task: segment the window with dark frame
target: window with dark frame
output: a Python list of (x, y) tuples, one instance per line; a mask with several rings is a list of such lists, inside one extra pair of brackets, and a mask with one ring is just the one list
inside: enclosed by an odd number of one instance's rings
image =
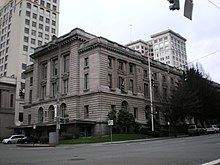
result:
[(53, 61), (52, 59), (52, 76), (57, 76), (58, 74), (58, 59), (54, 59)]
[(89, 118), (89, 105), (85, 105), (87, 106), (84, 106), (84, 118), (87, 119)]
[(88, 89), (88, 75), (90, 74), (86, 73), (84, 76), (84, 89)]
[(70, 57), (69, 55), (65, 55), (63, 58), (63, 59), (64, 73), (68, 73), (69, 71)]
[(84, 60), (84, 65), (86, 68), (89, 64), (89, 58), (87, 56)]
[(47, 79), (47, 63), (43, 63), (42, 66), (42, 79)]
[(109, 88), (112, 88), (112, 74), (108, 74), (108, 84)]

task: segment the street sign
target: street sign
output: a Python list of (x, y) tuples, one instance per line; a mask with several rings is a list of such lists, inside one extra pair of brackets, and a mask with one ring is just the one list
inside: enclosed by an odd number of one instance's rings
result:
[(193, 5), (193, 0), (185, 0), (184, 14), (184, 16), (191, 20), (192, 20)]
[(114, 124), (113, 120), (108, 120), (108, 126), (113, 126)]

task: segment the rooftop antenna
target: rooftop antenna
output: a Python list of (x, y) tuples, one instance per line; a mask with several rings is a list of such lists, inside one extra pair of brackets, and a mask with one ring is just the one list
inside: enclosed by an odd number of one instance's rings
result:
[(132, 24), (130, 24), (130, 44), (132, 42), (131, 35), (132, 28)]

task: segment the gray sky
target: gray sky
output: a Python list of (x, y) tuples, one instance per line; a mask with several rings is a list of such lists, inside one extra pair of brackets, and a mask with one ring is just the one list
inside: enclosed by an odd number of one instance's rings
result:
[[(188, 62), (199, 59), (197, 62), (201, 63), (205, 72), (210, 75), (211, 79), (216, 82), (220, 83), (220, 64), (219, 60), (220, 54), (220, 0), (194, 0), (193, 16), (191, 21), (183, 16), (184, 4), (185, 0), (180, 0), (180, 10), (170, 11), (169, 8), (170, 3), (166, 0), (61, 0), (60, 7), (60, 23), (59, 36), (63, 35), (78, 27), (97, 36), (102, 36), (123, 45), (129, 43), (131, 39), (133, 41), (140, 39), (145, 40), (149, 40), (151, 35), (164, 30), (171, 29), (187, 39), (186, 47), (188, 58)], [(209, 1), (213, 2), (217, 7), (212, 4)]]

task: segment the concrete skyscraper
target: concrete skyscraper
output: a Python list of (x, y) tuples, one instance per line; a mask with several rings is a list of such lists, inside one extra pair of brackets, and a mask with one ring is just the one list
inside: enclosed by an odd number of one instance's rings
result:
[(24, 79), (23, 72), (26, 68), (26, 66), (32, 63), (32, 62), (29, 56), (30, 54), (34, 53), (34, 49), (41, 46), (50, 41), (53, 35), (58, 36), (59, 16), (59, 0), (0, 0), (0, 77), (12, 77), (16, 78), (16, 85), (15, 108), (15, 124), (19, 125), (23, 121), (23, 117), (24, 85)]
[(150, 54), (150, 57), (153, 59), (182, 70), (185, 70), (187, 67), (187, 60), (186, 47), (185, 45), (186, 39), (179, 34), (169, 29), (152, 35), (151, 36), (152, 39), (149, 41), (138, 40), (128, 44), (126, 46), (135, 50), (139, 51), (142, 55), (146, 55)]

